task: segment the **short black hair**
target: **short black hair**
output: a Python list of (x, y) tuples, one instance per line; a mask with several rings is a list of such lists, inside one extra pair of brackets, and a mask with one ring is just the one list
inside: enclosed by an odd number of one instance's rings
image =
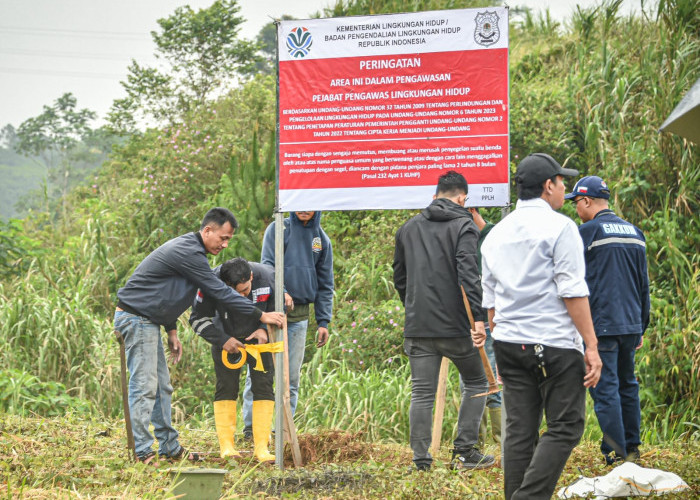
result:
[(200, 226), (200, 230), (202, 230), (208, 225), (212, 223), (218, 226), (222, 226), (228, 221), (234, 230), (238, 228), (238, 223), (233, 213), (228, 209), (221, 207), (216, 207), (209, 210), (205, 215)]
[(241, 257), (237, 257), (227, 261), (221, 266), (220, 273), (221, 280), (229, 286), (234, 287), (239, 284), (246, 282), (250, 279), (252, 270), (247, 260)]
[(555, 185), (557, 181), (558, 174), (557, 174), (539, 184), (531, 185), (526, 186), (516, 180), (518, 196), (518, 199), (523, 200), (527, 200), (541, 197), (544, 191), (544, 187), (547, 180), (551, 180)]
[(441, 195), (454, 196), (458, 194), (468, 194), (468, 184), (463, 175), (451, 170), (439, 177), (436, 192), (437, 195)]

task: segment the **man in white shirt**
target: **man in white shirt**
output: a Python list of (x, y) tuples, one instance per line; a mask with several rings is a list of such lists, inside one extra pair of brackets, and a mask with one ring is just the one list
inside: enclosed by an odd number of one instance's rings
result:
[[(563, 168), (549, 155), (538, 153), (526, 157), (519, 165), (515, 177), (518, 190), (518, 201), (515, 210), (494, 227), (482, 245), (482, 268), (483, 306), (487, 309), (500, 376), (504, 385), (503, 395), (507, 413), (504, 455), (505, 499), (551, 499), (558, 479), (572, 450), (578, 443), (584, 430), (586, 387), (595, 387), (600, 376), (602, 364), (597, 349), (597, 342), (589, 308), (582, 243), (576, 226), (571, 219), (554, 211), (563, 207), (565, 190), (563, 177), (579, 175), (576, 170)], [(538, 436), (543, 410), (547, 420), (547, 432)], [(481, 345), (486, 340), (477, 333), (472, 336), (476, 344)], [(585, 356), (582, 341), (586, 344)]]

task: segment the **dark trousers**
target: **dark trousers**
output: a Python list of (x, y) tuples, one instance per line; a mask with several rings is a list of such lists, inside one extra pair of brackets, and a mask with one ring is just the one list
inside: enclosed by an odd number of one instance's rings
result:
[[(215, 401), (230, 400), (236, 401), (238, 398), (241, 367), (233, 370), (225, 366), (222, 361), (222, 349), (212, 345), (211, 350), (215, 368), (216, 384)], [(252, 369), (255, 365), (256, 361), (252, 356), (248, 356), (246, 361), (251, 377), (253, 397), (253, 401), (264, 400), (274, 400), (273, 382), (274, 378), (274, 367), (271, 353), (261, 353), (261, 358), (264, 364), (265, 372)], [(229, 362), (236, 364), (237, 356), (229, 354)]]
[[(582, 354), (578, 350), (544, 347), (542, 355), (545, 365), (546, 377), (541, 369), (533, 345), (495, 341), (494, 346), (499, 373), (504, 385), (503, 396), (507, 414), (504, 452), (505, 500), (521, 500), (550, 499), (560, 476), (573, 448), (577, 445), (583, 433), (585, 422), (585, 389), (583, 385), (585, 366)], [(539, 432), (543, 411), (546, 419), (547, 429), (540, 437)]]
[(635, 375), (635, 352), (640, 340), (640, 335), (624, 335), (602, 336), (598, 338), (598, 349), (603, 365), (600, 379), (596, 388), (591, 388), (590, 393), (594, 401), (594, 408), (601, 430), (605, 437), (601, 445), (601, 450), (604, 455), (608, 455), (614, 450), (623, 457), (637, 449), (640, 443), (640, 425), (641, 415), (640, 411), (639, 388)]
[(414, 455), (413, 460), (416, 465), (431, 465), (432, 457), (429, 451), (432, 439), (432, 415), (442, 358), (447, 357), (455, 364), (463, 381), (462, 396), (458, 417), (457, 435), (454, 441), (454, 450), (459, 451), (468, 451), (477, 443), (478, 431), (485, 405), (485, 397), (471, 398), (472, 395), (486, 392), (487, 382), (480, 356), (469, 337), (451, 338), (410, 337), (404, 339), (404, 351), (408, 355), (411, 369), (412, 392), (409, 412), (410, 444)]

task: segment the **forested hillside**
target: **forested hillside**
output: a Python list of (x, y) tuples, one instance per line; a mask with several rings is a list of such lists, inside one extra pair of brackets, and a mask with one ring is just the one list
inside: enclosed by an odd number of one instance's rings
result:
[[(39, 214), (0, 232), (0, 411), (16, 414), (60, 415), (66, 407), (81, 415), (115, 418), (121, 413), (118, 352), (111, 328), (116, 292), (143, 257), (158, 245), (179, 234), (197, 229), (203, 213), (213, 205), (232, 208), (242, 224), (228, 250), (212, 260), (212, 265), (237, 255), (258, 260), (263, 230), (272, 219), (275, 193), (275, 77), (262, 74), (245, 79), (232, 92), (189, 110), (169, 125), (128, 136), (99, 170), (94, 186), (76, 188), (65, 199), (63, 216), (57, 221)], [(615, 211), (645, 231), (652, 289), (652, 321), (638, 358), (642, 401), (644, 442), (651, 446), (678, 439), (699, 440), (700, 366), (700, 242), (699, 221), (700, 163), (697, 146), (677, 136), (658, 132), (658, 127), (700, 75), (700, 9), (694, 0), (660, 0), (658, 7), (638, 17), (623, 17), (618, 12), (619, 2), (609, 1), (594, 9), (580, 9), (565, 23), (511, 11), (510, 71), (511, 169), (529, 152), (548, 152), (566, 166), (603, 177), (611, 187)], [(323, 226), (334, 242), (336, 293), (330, 345), (318, 351), (309, 340), (301, 390), (304, 395), (295, 419), (301, 432), (333, 428), (362, 432), (367, 441), (384, 440), (407, 443), (408, 430), (409, 370), (401, 349), (403, 310), (392, 284), (393, 233), (412, 213), (402, 211), (324, 213)], [(195, 427), (211, 425), (214, 377), (209, 350), (181, 317), (179, 329), (184, 348), (183, 360), (172, 368), (175, 420)], [(325, 10), (324, 16), (333, 16), (471, 7), (485, 2), (426, 0), (408, 3), (396, 0), (347, 0)], [(451, 436), (457, 413), (457, 382), (450, 382), (443, 437)], [(600, 439), (594, 415), (589, 411), (586, 439)], [(493, 209), (486, 214), (496, 222), (501, 212)], [(563, 211), (577, 220), (572, 206)]]

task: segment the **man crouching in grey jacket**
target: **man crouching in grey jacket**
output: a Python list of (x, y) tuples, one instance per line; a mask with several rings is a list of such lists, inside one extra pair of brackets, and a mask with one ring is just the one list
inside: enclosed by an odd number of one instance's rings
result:
[(155, 250), (142, 261), (124, 286), (117, 293), (118, 301), (113, 326), (123, 336), (130, 375), (128, 401), (135, 444), (135, 452), (139, 462), (152, 463), (156, 454), (152, 449), (154, 440), (149, 430), (149, 424), (153, 423), (155, 436), (159, 443), (159, 455), (174, 459), (199, 460), (198, 454), (187, 452), (178, 442), (178, 433), (171, 424), (171, 396), (173, 391), (160, 332), (162, 325), (168, 334), (168, 344), (174, 364), (182, 357), (182, 347), (177, 335), (176, 325), (178, 317), (192, 305), (197, 289), (215, 299), (224, 307), (234, 312), (251, 316), (266, 324), (282, 325), (283, 314), (275, 312), (263, 312), (219, 279), (210, 268), (206, 253), (216, 255), (226, 248), (238, 225), (236, 218), (228, 209), (216, 207), (208, 211), (203, 220), (199, 231), (186, 234), (170, 240)]

